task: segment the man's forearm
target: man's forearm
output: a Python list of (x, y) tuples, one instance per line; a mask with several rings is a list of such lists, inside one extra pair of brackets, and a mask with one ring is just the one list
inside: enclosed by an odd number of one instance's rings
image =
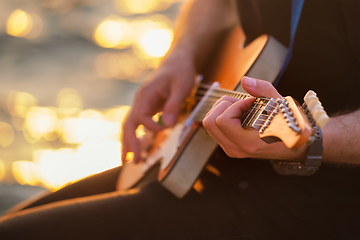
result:
[(224, 32), (236, 24), (237, 20), (235, 8), (230, 0), (189, 0), (184, 3), (175, 30), (175, 38), (171, 49), (168, 55), (175, 54), (183, 54), (193, 59), (197, 72), (201, 69), (205, 63), (207, 58)]
[(323, 160), (327, 162), (341, 163), (360, 164), (360, 110), (355, 111), (355, 112), (335, 117), (331, 117), (329, 122), (323, 130), (324, 151), (323, 156)]

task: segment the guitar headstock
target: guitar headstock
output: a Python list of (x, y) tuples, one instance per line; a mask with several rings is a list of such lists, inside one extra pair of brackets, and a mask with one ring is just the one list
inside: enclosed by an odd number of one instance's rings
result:
[(307, 143), (312, 143), (317, 136), (318, 130), (319, 128), (323, 128), (329, 120), (329, 118), (316, 95), (316, 93), (310, 90), (305, 96), (303, 107), (297, 101), (290, 97), (286, 97), (281, 99), (277, 99), (275, 104), (273, 104), (273, 108), (270, 113), (267, 113), (268, 116), (259, 129), (260, 138), (265, 139), (271, 137), (275, 137), (279, 139), (289, 148), (294, 148), (296, 149), (301, 147)]
[(306, 144), (310, 137), (312, 136), (313, 132), (310, 122), (308, 119), (299, 103), (291, 97), (287, 97), (276, 100), (276, 105), (273, 109), (269, 115), (267, 119), (259, 130), (260, 137), (265, 139), (271, 137), (275, 137), (280, 139), (288, 148), (292, 148), (296, 149), (301, 147)]

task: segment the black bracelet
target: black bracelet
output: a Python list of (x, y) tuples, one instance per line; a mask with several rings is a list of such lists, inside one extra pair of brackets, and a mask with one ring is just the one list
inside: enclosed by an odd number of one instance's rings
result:
[(272, 160), (271, 162), (273, 167), (277, 173), (284, 175), (292, 175), (305, 176), (309, 176), (313, 174), (318, 170), (320, 166), (322, 161), (323, 145), (323, 139), (321, 131), (319, 127), (314, 138), (314, 140), (310, 146), (305, 160), (302, 162), (293, 162), (278, 160)]

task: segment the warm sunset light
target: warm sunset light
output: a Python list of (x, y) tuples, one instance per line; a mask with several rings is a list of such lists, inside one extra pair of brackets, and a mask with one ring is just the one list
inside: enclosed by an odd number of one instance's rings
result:
[(154, 30), (151, 30), (144, 33), (142, 35), (139, 40), (139, 44), (144, 52), (148, 55), (152, 57), (161, 57), (165, 55), (169, 49), (171, 45), (173, 38), (173, 32), (169, 29), (158, 29)]
[(4, 122), (0, 122), (0, 146), (2, 146), (4, 148), (8, 146), (13, 142), (14, 138), (14, 131), (12, 127), (8, 124)]
[[(0, 177), (0, 184), (16, 182), (20, 184), (43, 187), (52, 191), (60, 188), (65, 185), (93, 174), (118, 166), (122, 163), (120, 153), (121, 146), (120, 139), (123, 123), (131, 107), (123, 104), (128, 102), (129, 94), (135, 93), (137, 84), (142, 82), (151, 71), (156, 68), (170, 47), (173, 37), (174, 20), (180, 0), (120, 0), (100, 1), (48, 0), (36, 4), (13, 1), (5, 1), (1, 4), (4, 14), (4, 24), (0, 26), (9, 35), (22, 38), (4, 42), (5, 53), (0, 56), (2, 64), (3, 98), (0, 98)], [(146, 133), (142, 124), (135, 132), (139, 138)], [(92, 94), (101, 95), (99, 103), (93, 104)]]
[(161, 11), (165, 10), (170, 6), (172, 2), (175, 2), (172, 0), (114, 0), (114, 4), (117, 10), (121, 13), (129, 15), (132, 14), (142, 14), (151, 12), (156, 11)]
[(15, 179), (18, 183), (23, 185), (26, 184), (31, 185), (35, 185), (38, 183), (37, 170), (36, 166), (37, 165), (32, 162), (28, 161), (14, 161), (12, 165), (12, 172)]
[(98, 140), (118, 140), (120, 132), (120, 123), (101, 119), (96, 119), (89, 117), (84, 117), (82, 118), (69, 118), (63, 119), (60, 127), (62, 134), (62, 138), (64, 142), (69, 143), (77, 144), (84, 143), (89, 141)]
[(6, 176), (6, 167), (4, 161), (0, 159), (0, 182), (4, 180)]
[(130, 43), (131, 35), (131, 29), (129, 24), (118, 17), (110, 17), (99, 24), (94, 32), (93, 37), (95, 42), (100, 46), (106, 48), (123, 48), (127, 47)]
[[(21, 184), (36, 185), (40, 185), (52, 190), (56, 190), (67, 184), (78, 180), (93, 174), (101, 172), (120, 165), (120, 143), (117, 141), (91, 141), (81, 145), (75, 150), (67, 148), (57, 149), (59, 150), (47, 149), (39, 149), (34, 152), (33, 161), (17, 161), (13, 163), (12, 168), (13, 175), (17, 182)], [(0, 178), (2, 166), (0, 161)]]
[(78, 114), (82, 109), (83, 107), (83, 103), (80, 94), (75, 89), (69, 88), (63, 88), (65, 89), (61, 89), (57, 95), (56, 100), (58, 106), (62, 113), (63, 113), (67, 116), (74, 116)]
[(130, 109), (130, 106), (119, 106), (121, 107), (114, 108), (107, 110), (105, 114), (108, 120), (109, 119), (111, 121), (115, 121), (121, 123), (123, 122), (127, 114)]
[(57, 116), (53, 110), (49, 108), (37, 107), (33, 107), (29, 112), (25, 120), (24, 126), (28, 132), (33, 138), (37, 139), (41, 138), (44, 134), (49, 133), (55, 131), (58, 123), (58, 119)]
[(25, 118), (28, 112), (31, 108), (37, 104), (37, 102), (36, 98), (32, 95), (28, 93), (24, 92), (19, 92), (12, 90), (8, 95), (7, 102), (7, 106), (9, 111), (11, 115), (20, 117), (21, 118)]
[(120, 12), (125, 12), (128, 14), (139, 14), (151, 12), (154, 10), (159, 1), (160, 0), (115, 0), (114, 4)]
[(6, 30), (7, 34), (17, 37), (23, 37), (25, 36), (29, 33), (32, 28), (33, 21), (30, 15), (24, 11), (17, 9), (12, 13), (8, 19), (6, 27)]

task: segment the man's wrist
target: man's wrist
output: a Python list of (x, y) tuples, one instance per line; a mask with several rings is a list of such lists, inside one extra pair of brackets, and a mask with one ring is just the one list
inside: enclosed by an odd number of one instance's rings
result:
[(309, 176), (315, 173), (319, 168), (322, 162), (323, 144), (322, 131), (318, 129), (313, 142), (308, 149), (306, 156), (304, 161), (297, 161), (292, 162), (277, 160), (272, 160), (271, 162), (276, 172), (283, 175), (292, 175), (305, 176)]

